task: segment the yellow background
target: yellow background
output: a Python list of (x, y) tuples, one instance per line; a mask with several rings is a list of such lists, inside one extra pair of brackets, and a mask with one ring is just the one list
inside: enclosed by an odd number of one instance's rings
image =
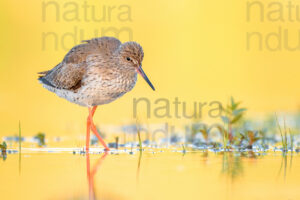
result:
[[(145, 54), (143, 65), (145, 71), (157, 90), (153, 93), (143, 80), (139, 79), (135, 89), (120, 99), (108, 105), (101, 106), (95, 117), (96, 124), (118, 124), (132, 120), (132, 99), (140, 97), (150, 98), (153, 106), (156, 98), (169, 98), (171, 103), (176, 96), (182, 101), (186, 101), (191, 110), (193, 101), (202, 102), (209, 102), (215, 100), (226, 102), (231, 95), (237, 99), (242, 100), (251, 113), (266, 113), (278, 111), (297, 111), (300, 103), (299, 82), (300, 69), (299, 64), (299, 50), (292, 52), (284, 49), (273, 52), (266, 49), (261, 51), (256, 48), (256, 43), (252, 41), (253, 49), (247, 51), (246, 46), (246, 38), (247, 32), (259, 32), (264, 35), (269, 33), (278, 31), (278, 26), (290, 31), (289, 42), (292, 47), (298, 44), (298, 31), (300, 22), (287, 20), (287, 11), (283, 10), (285, 18), (284, 22), (266, 20), (262, 22), (258, 19), (260, 11), (256, 8), (250, 12), (251, 22), (247, 21), (247, 1), (221, 0), (215, 1), (187, 0), (118, 1), (114, 0), (100, 1), (92, 0), (87, 3), (94, 6), (100, 17), (103, 7), (116, 6), (111, 15), (111, 19), (103, 22), (87, 22), (83, 20), (83, 15), (82, 1), (73, 1), (59, 0), (55, 1), (59, 6), (61, 19), (65, 11), (64, 5), (69, 2), (77, 4), (80, 8), (78, 13), (81, 20), (69, 22), (63, 19), (56, 21), (54, 9), (49, 7), (46, 13), (46, 22), (42, 20), (42, 3), (47, 1), (29, 1), (5, 0), (0, 2), (0, 21), (1, 25), (0, 38), (1, 45), (0, 78), (0, 136), (8, 135), (16, 133), (18, 128), (18, 121), (21, 120), (24, 135), (33, 135), (39, 131), (43, 131), (51, 135), (64, 135), (84, 132), (87, 109), (70, 103), (45, 90), (37, 81), (37, 72), (50, 69), (62, 60), (67, 51), (59, 45), (57, 51), (52, 47), (50, 39), (47, 50), (42, 50), (42, 34), (46, 32), (54, 32), (60, 38), (64, 33), (74, 31), (74, 26), (84, 31), (84, 40), (94, 37), (93, 30), (111, 26), (116, 28), (129, 27), (132, 31), (134, 40), (138, 42), (143, 46)], [(131, 21), (122, 22), (118, 18), (118, 7), (125, 4), (131, 8)], [(265, 16), (268, 16), (268, 6), (273, 1), (263, 1)], [(66, 40), (66, 45), (70, 48), (75, 44), (70, 40)], [(150, 119), (156, 122), (163, 122), (164, 119)], [(126, 42), (126, 35), (120, 38), (122, 42)], [(286, 6), (287, 1), (281, 0), (281, 5)]]

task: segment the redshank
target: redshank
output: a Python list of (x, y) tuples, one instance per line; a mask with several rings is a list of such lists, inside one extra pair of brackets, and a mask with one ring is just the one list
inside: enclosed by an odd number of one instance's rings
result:
[(87, 153), (89, 151), (90, 129), (94, 133), (104, 147), (107, 152), (109, 149), (99, 134), (93, 120), (94, 114), (98, 105), (108, 104), (133, 89), (137, 80), (137, 73), (141, 75), (153, 90), (156, 90), (142, 69), (142, 62), (144, 55), (142, 47), (137, 42), (129, 42), (121, 43), (118, 39), (111, 37), (101, 37), (83, 41), (83, 43), (72, 48), (64, 58), (62, 62), (49, 71), (40, 72), (39, 80), (43, 87), (63, 98), (71, 102), (88, 108), (89, 114), (87, 120), (86, 149)]

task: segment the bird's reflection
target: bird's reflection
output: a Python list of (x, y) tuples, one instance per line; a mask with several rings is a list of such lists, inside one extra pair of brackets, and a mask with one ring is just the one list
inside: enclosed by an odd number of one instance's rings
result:
[(89, 200), (94, 200), (98, 199), (96, 197), (95, 188), (94, 186), (95, 182), (94, 177), (97, 172), (97, 171), (105, 159), (108, 154), (106, 151), (97, 161), (93, 166), (92, 170), (90, 167), (90, 156), (88, 152), (86, 157), (87, 173), (88, 184), (89, 194)]

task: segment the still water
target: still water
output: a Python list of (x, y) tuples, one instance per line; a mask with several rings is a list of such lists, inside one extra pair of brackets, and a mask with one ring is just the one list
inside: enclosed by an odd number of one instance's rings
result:
[(88, 199), (123, 200), (141, 199), (145, 200), (168, 199), (230, 199), (250, 199), (295, 200), (300, 199), (300, 160), (298, 154), (289, 152), (286, 157), (280, 152), (255, 153), (225, 152), (213, 152), (201, 151), (183, 153), (179, 151), (168, 150), (160, 151), (146, 150), (141, 153), (136, 150), (132, 155), (128, 151), (111, 154), (95, 153), (88, 155), (69, 152), (44, 152), (26, 151), (21, 154), (8, 154), (6, 160), (0, 159), (0, 175), (1, 179), (0, 198), (5, 200), (16, 199), (33, 200)]

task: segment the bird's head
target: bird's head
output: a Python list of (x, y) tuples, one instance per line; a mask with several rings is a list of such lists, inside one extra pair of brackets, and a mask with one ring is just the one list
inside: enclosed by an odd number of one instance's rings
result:
[(119, 48), (119, 57), (121, 65), (128, 68), (134, 70), (141, 75), (153, 90), (155, 90), (154, 86), (152, 84), (144, 72), (142, 68), (142, 63), (144, 55), (143, 49), (142, 48), (138, 43), (134, 42), (125, 42), (127, 43), (123, 43)]

